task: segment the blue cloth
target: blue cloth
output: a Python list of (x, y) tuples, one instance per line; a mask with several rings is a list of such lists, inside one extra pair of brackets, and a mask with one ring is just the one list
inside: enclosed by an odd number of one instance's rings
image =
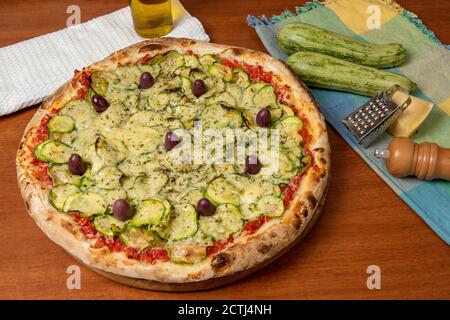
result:
[[(354, 33), (345, 23), (345, 17), (333, 11), (333, 6), (326, 6), (340, 1), (336, 0), (323, 3), (315, 1), (297, 8), (295, 14), (287, 11), (270, 19), (264, 16), (258, 17), (248, 16), (248, 22), (256, 31), (269, 53), (280, 60), (285, 60), (288, 56), (277, 46), (276, 33), (280, 25), (297, 20), (326, 28), (360, 39), (371, 41), (378, 38), (389, 39), (385, 41), (402, 43), (410, 54), (410, 61), (404, 66), (390, 70), (405, 74), (419, 84), (418, 88), (413, 94), (419, 98), (434, 102), (435, 106), (429, 116), (413, 139), (417, 142), (429, 141), (438, 143), (445, 147), (450, 147), (450, 115), (443, 111), (449, 102), (450, 89), (448, 69), (450, 65), (450, 54), (430, 30), (428, 30), (414, 14), (405, 10), (399, 14), (390, 7), (383, 8), (392, 11), (394, 16), (377, 31), (370, 30), (359, 34)], [(354, 94), (322, 89), (312, 89), (313, 94), (318, 102), (328, 123), (332, 125), (343, 138), (392, 189), (448, 244), (450, 244), (450, 182), (440, 181), (422, 181), (411, 177), (398, 179), (389, 174), (383, 161), (374, 157), (374, 148), (386, 148), (392, 138), (387, 132), (367, 149), (358, 144), (352, 135), (341, 122), (343, 118), (367, 101), (368, 97), (361, 96)], [(356, 0), (352, 2), (343, 2), (357, 4)], [(352, 12), (352, 7), (346, 12)]]

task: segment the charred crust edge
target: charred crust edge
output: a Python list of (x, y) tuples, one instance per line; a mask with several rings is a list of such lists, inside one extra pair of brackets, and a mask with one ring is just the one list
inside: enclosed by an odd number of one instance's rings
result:
[(167, 47), (167, 46), (161, 44), (151, 43), (152, 44), (147, 44), (140, 47), (139, 52), (140, 53), (147, 53), (156, 50), (161, 50)]
[(306, 197), (308, 204), (311, 209), (315, 208), (317, 204), (317, 200), (313, 194), (312, 193), (308, 193)]
[(225, 267), (231, 263), (231, 255), (225, 252), (221, 252), (213, 257), (211, 262), (211, 266), (214, 271), (216, 272), (220, 271), (225, 268)]
[(265, 243), (261, 243), (257, 245), (257, 251), (262, 254), (266, 254), (270, 251), (271, 247), (271, 245), (263, 244)]

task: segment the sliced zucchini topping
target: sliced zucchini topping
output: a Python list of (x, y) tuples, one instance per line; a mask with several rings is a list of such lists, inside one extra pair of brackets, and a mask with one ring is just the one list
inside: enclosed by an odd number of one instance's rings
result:
[(51, 205), (58, 210), (63, 210), (64, 204), (67, 198), (79, 192), (79, 187), (75, 185), (71, 184), (64, 184), (57, 186), (53, 187), (50, 191), (49, 198)]
[(107, 207), (107, 205), (104, 199), (100, 194), (92, 192), (79, 192), (68, 196), (64, 202), (63, 211), (66, 212), (77, 212), (84, 217), (88, 217), (96, 215), (105, 214)]
[[(124, 244), (139, 251), (155, 245), (165, 248), (174, 263), (195, 263), (207, 257), (207, 248), (217, 240), (226, 240), (240, 232), (244, 223), (263, 216), (281, 217), (285, 209), (280, 184), (286, 184), (311, 165), (311, 156), (301, 149), (303, 123), (290, 108), (279, 100), (274, 86), (263, 81), (253, 82), (245, 70), (224, 65), (219, 57), (213, 54), (197, 55), (168, 51), (142, 63), (121, 65), (107, 71), (98, 69), (91, 73), (90, 86), (84, 99), (67, 101), (59, 113), (47, 121), (48, 139), (35, 147), (34, 152), (37, 159), (46, 162), (53, 186), (49, 193), (50, 204), (59, 212), (76, 213), (83, 217), (91, 217), (96, 231), (107, 237), (119, 237)], [(267, 130), (271, 138), (279, 134), (281, 146), (277, 154), (258, 154), (257, 163), (248, 162), (250, 153), (246, 154), (246, 163), (220, 163), (208, 162), (222, 149), (214, 149), (216, 139), (226, 138), (228, 128), (239, 134), (223, 145), (224, 154), (234, 157), (238, 144), (248, 151), (257, 145), (256, 136)], [(191, 147), (188, 142), (195, 141), (195, 124), (200, 121), (203, 129), (220, 133), (220, 137), (204, 132), (203, 137), (203, 163), (195, 163), (195, 147)], [(248, 135), (251, 139), (239, 139)], [(179, 140), (171, 141), (175, 135)], [(194, 162), (189, 161), (193, 154)]]
[(214, 104), (206, 107), (202, 113), (201, 116), (202, 125), (206, 128), (238, 128), (242, 126), (242, 119), (240, 113), (236, 110), (227, 108), (227, 107), (220, 104)]
[(239, 194), (239, 189), (229, 181), (222, 177), (219, 177), (211, 182), (208, 186), (206, 193), (206, 195), (213, 203), (218, 204), (222, 204), (229, 203), (235, 205), (240, 205)]
[(122, 175), (122, 173), (115, 167), (105, 167), (99, 171), (95, 177), (95, 183), (97, 187), (104, 189), (115, 189), (120, 188), (120, 179)]
[(271, 195), (267, 195), (269, 196), (265, 196), (258, 200), (256, 208), (260, 215), (275, 217), (281, 216), (282, 215), (284, 211), (284, 206), (283, 201), (281, 198)]
[(298, 117), (294, 116), (290, 116), (277, 123), (276, 127), (279, 131), (280, 139), (280, 143), (286, 147), (294, 149), (298, 149), (302, 139), (299, 133), (303, 128), (303, 123)]
[(79, 175), (75, 175), (70, 172), (67, 164), (53, 164), (49, 166), (48, 171), (49, 175), (52, 179), (53, 185), (70, 184), (80, 186), (81, 182), (81, 178)]
[(228, 239), (231, 235), (236, 233), (240, 231), (243, 225), (243, 221), (241, 213), (237, 207), (231, 204), (224, 204), (217, 207), (215, 213), (211, 216), (201, 216), (199, 220), (199, 224), (202, 231), (207, 235), (211, 237), (215, 240), (224, 240)]
[(190, 237), (196, 233), (197, 229), (197, 213), (194, 207), (190, 204), (177, 204), (174, 208), (173, 216), (169, 226), (169, 239), (174, 240), (181, 240)]
[(234, 68), (233, 71), (233, 79), (236, 84), (243, 88), (247, 88), (250, 84), (250, 80), (249, 77), (245, 71), (239, 68)]
[(125, 223), (124, 222), (117, 219), (113, 216), (109, 215), (100, 215), (95, 217), (93, 221), (93, 225), (97, 231), (98, 231), (104, 235), (107, 236), (111, 237), (115, 235), (120, 233), (124, 228), (125, 227)]
[(162, 202), (156, 199), (149, 199), (142, 202), (133, 218), (130, 221), (130, 225), (134, 227), (139, 227), (145, 225), (155, 225), (164, 223), (167, 213), (166, 208)]
[(67, 163), (71, 154), (71, 148), (67, 145), (61, 142), (53, 140), (47, 140), (40, 144), (35, 148), (35, 154), (37, 158), (42, 161), (57, 164), (62, 164)]
[(132, 227), (131, 225), (127, 225), (124, 229), (120, 234), (119, 237), (125, 245), (126, 245), (137, 250), (142, 250), (157, 243), (158, 239), (154, 232), (145, 228), (139, 227), (141, 228)]
[(200, 64), (203, 66), (208, 66), (213, 64), (217, 62), (218, 62), (219, 59), (210, 54), (205, 54), (199, 58)]
[(74, 122), (72, 118), (68, 116), (61, 115), (57, 115), (50, 119), (47, 125), (47, 129), (48, 128), (50, 132), (55, 132), (64, 133), (71, 132), (74, 128)]

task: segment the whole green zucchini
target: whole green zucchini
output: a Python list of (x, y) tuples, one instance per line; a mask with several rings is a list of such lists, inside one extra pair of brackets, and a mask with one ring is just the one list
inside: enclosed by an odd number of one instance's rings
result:
[(326, 55), (318, 53), (305, 51), (301, 51), (289, 56), (286, 62), (289, 67), (309, 86), (325, 88), (360, 94), (369, 96), (373, 96), (397, 84), (409, 92), (415, 91), (416, 84), (405, 77), (400, 75), (353, 63)]
[(291, 23), (281, 27), (277, 34), (278, 44), (288, 55), (298, 51), (311, 51), (326, 54), (352, 62), (378, 68), (386, 68), (399, 65), (406, 59), (406, 53), (405, 49), (402, 45), (397, 43), (381, 44), (376, 44), (364, 42), (329, 31), (309, 24), (301, 23)]

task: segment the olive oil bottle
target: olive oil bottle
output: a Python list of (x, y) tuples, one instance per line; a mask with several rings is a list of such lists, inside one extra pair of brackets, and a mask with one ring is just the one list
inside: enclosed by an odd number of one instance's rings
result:
[(153, 38), (162, 36), (170, 32), (172, 29), (173, 24), (171, 6), (171, 0), (131, 0), (130, 3), (134, 26), (137, 33), (141, 36), (147, 38)]

